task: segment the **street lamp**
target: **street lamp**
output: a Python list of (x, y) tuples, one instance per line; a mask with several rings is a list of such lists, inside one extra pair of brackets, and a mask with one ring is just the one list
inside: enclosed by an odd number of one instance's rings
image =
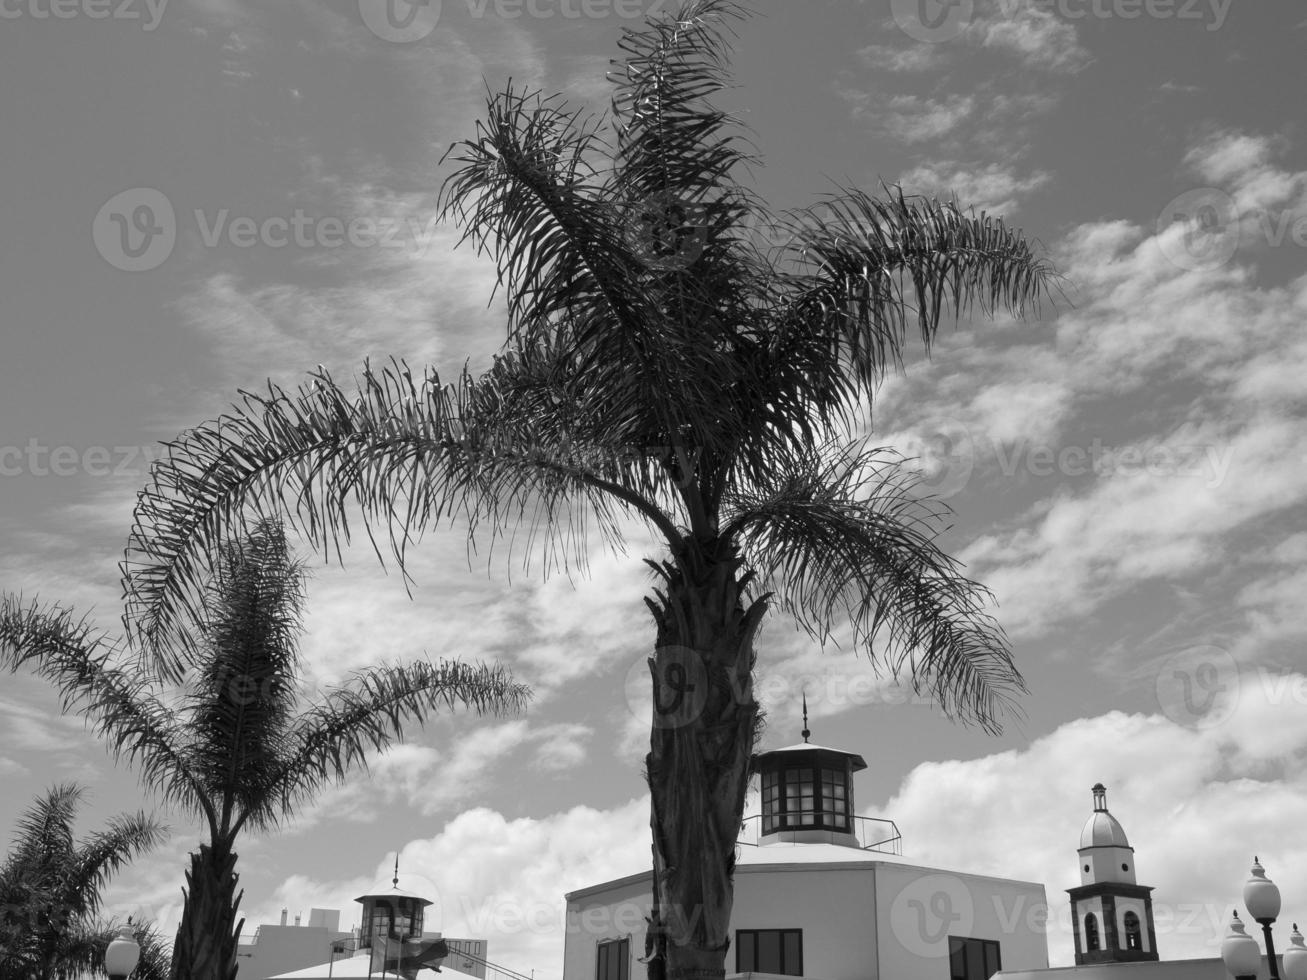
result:
[(140, 947), (128, 925), (119, 930), (116, 938), (108, 944), (105, 955), (105, 968), (111, 980), (125, 980), (135, 968), (140, 958)]
[(1261, 960), (1261, 952), (1255, 940), (1246, 934), (1244, 925), (1235, 911), (1229, 926), (1229, 931), (1221, 944), (1221, 957), (1228, 972), (1237, 980), (1256, 980)]
[(1273, 942), (1271, 927), (1281, 911), (1281, 897), (1278, 887), (1268, 878), (1256, 855), (1250, 877), (1243, 889), (1243, 899), (1250, 916), (1263, 927), (1269, 971), (1272, 980), (1280, 980)]

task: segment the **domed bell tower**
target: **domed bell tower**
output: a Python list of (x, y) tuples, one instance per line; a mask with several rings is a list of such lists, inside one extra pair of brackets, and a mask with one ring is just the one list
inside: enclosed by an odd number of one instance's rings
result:
[(1100, 783), (1092, 787), (1094, 809), (1081, 833), (1079, 856), (1081, 885), (1068, 890), (1073, 910), (1076, 965), (1112, 962), (1158, 961), (1150, 887), (1136, 884), (1134, 852), (1120, 823), (1107, 809), (1105, 787)]

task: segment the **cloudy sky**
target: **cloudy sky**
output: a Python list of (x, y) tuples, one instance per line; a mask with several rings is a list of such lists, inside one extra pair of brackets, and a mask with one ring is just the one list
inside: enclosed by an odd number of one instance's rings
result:
[[(957, 513), (946, 543), (991, 589), (1031, 693), (1001, 738), (954, 726), (840, 648), (819, 649), (776, 615), (760, 637), (759, 693), (769, 714), (766, 747), (797, 741), (800, 690), (807, 690), (816, 740), (865, 754), (858, 810), (898, 822), (906, 856), (926, 865), (1044, 882), (1051, 902), (1050, 961), (1070, 962), (1064, 889), (1077, 883), (1074, 849), (1098, 780), (1137, 848), (1140, 883), (1154, 885), (1163, 957), (1212, 955), (1255, 852), (1285, 889), (1285, 918), (1307, 918), (1307, 605), (1307, 429), (1302, 424), (1307, 345), (1307, 143), (1301, 100), (1307, 17), (1296, 0), (956, 0), (952, 1), (757, 0), (737, 39), (737, 88), (724, 97), (764, 155), (754, 185), (777, 209), (811, 203), (836, 182), (946, 195), (1002, 215), (1040, 241), (1069, 281), (1066, 296), (1034, 323), (966, 323), (881, 391), (876, 436), (905, 452)], [(618, 34), (663, 0), (443, 0), (391, 17), (373, 0), (113, 0), (3, 0), (0, 4), (0, 215), (0, 588), (67, 603), (116, 630), (119, 560), (135, 494), (159, 442), (222, 411), (243, 387), (296, 382), (319, 363), (347, 378), (369, 357), (401, 356), (445, 370), (484, 366), (504, 335), (493, 270), (433, 219), (445, 148), (472, 133), (486, 93), (512, 79), (602, 111)], [(422, 655), (499, 659), (536, 689), (530, 713), (513, 719), (442, 718), (271, 838), (246, 840), (239, 854), (248, 927), (315, 906), (347, 910), (401, 852), (402, 884), (433, 892), (444, 932), (488, 938), (492, 959), (548, 979), (561, 973), (563, 891), (641, 869), (648, 856), (648, 799), (639, 774), (648, 716), (645, 539), (635, 532), (626, 555), (595, 550), (589, 578), (542, 580), (515, 557), (469, 555), (463, 533), (431, 533), (416, 558), (413, 598), (362, 549), (341, 568), (314, 566), (304, 650), (310, 683), (329, 684), (368, 662)], [(0, 833), (45, 786), (74, 779), (91, 787), (86, 827), (150, 799), (38, 682), (19, 674), (0, 685)], [(117, 879), (109, 910), (177, 922), (184, 857), (198, 836), (185, 814), (168, 814), (173, 840)]]

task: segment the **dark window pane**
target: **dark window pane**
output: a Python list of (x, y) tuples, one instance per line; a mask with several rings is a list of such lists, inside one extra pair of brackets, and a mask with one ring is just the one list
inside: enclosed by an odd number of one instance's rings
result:
[(754, 933), (741, 931), (737, 933), (737, 972), (749, 972), (756, 970), (756, 962)]
[(794, 930), (784, 932), (783, 943), (783, 955), (782, 972), (787, 975), (801, 976), (803, 971), (802, 961), (801, 932)]
[(1001, 962), (999, 952), (999, 944), (996, 942), (987, 942), (985, 945), (985, 971), (983, 975), (987, 980), (1001, 969)]
[(757, 968), (758, 972), (779, 973), (781, 969), (780, 956), (780, 937), (778, 931), (771, 930), (757, 932)]
[(950, 980), (967, 980), (966, 973), (965, 941), (958, 938), (950, 937), (949, 941), (950, 949)]

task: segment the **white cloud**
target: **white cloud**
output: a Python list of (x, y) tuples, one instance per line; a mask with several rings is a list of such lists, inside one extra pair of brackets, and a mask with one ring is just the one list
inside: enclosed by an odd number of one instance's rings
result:
[(971, 166), (951, 161), (922, 164), (903, 174), (898, 180), (906, 191), (948, 198), (954, 194), (963, 206), (1004, 216), (1015, 213), (1026, 196), (1048, 184), (1052, 178), (1048, 171), (1036, 170), (1024, 177), (1018, 176), (1011, 166), (999, 163)]
[(1076, 26), (1059, 19), (1055, 12), (1021, 0), (988, 0), (978, 7), (976, 22), (964, 37), (976, 39), (982, 47), (1002, 51), (1016, 56), (1027, 66), (1068, 73), (1080, 72), (1091, 63), (1092, 57), (1080, 43)]

